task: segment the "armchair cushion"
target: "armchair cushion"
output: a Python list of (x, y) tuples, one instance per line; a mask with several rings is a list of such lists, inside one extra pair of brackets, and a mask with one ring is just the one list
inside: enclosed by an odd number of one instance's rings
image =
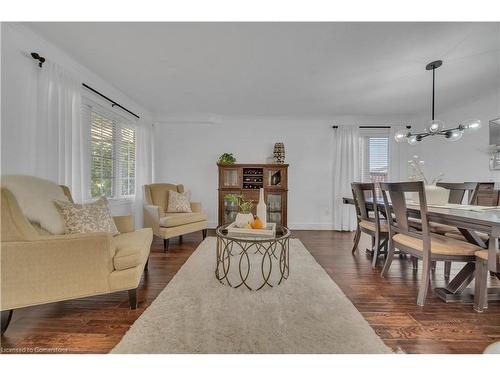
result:
[(145, 262), (144, 260), (148, 257), (152, 240), (152, 231), (149, 227), (132, 232), (119, 234), (112, 239), (114, 246), (115, 244), (116, 250), (113, 260), (114, 268), (117, 270), (123, 270), (135, 267)]
[(160, 226), (169, 228), (192, 223), (197, 222), (204, 221), (208, 219), (207, 214), (203, 212), (193, 212), (189, 213), (167, 213), (165, 217), (160, 218)]

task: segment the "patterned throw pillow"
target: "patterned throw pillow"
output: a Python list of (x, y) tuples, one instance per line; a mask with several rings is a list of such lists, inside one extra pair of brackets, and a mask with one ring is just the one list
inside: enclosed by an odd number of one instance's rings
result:
[(108, 232), (114, 235), (120, 234), (111, 215), (111, 214), (106, 197), (102, 197), (95, 202), (84, 204), (76, 204), (74, 203), (56, 200), (54, 202), (65, 223), (65, 234), (101, 232)]
[(171, 213), (180, 212), (188, 213), (192, 212), (190, 202), (189, 192), (187, 191), (183, 193), (179, 193), (172, 190), (168, 191), (168, 201), (167, 212)]

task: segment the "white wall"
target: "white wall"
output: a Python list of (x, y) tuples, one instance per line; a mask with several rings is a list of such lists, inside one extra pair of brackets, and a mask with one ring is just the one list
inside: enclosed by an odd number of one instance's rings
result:
[(155, 123), (155, 174), (157, 182), (183, 183), (192, 193), (192, 198), (197, 201), (201, 201), (209, 216), (209, 225), (214, 228), (217, 223), (218, 173), (216, 161), (223, 152), (232, 152), (240, 163), (264, 163), (272, 154), (274, 143), (280, 141), (284, 142), (286, 150), (286, 163), (290, 164), (289, 172), (288, 221), (290, 227), (296, 229), (332, 229), (332, 183), (333, 179), (332, 124), (400, 124), (405, 122), (400, 119), (367, 118), (362, 116), (331, 119), (263, 118), (223, 118), (218, 124), (186, 123)]
[[(500, 171), (489, 171), (489, 156), (486, 151), (489, 144), (489, 120), (500, 117), (500, 86), (498, 91), (487, 94), (480, 98), (472, 98), (467, 103), (459, 104), (442, 112), (436, 112), (436, 118), (444, 121), (446, 127), (457, 126), (463, 120), (476, 118), (482, 120), (482, 127), (478, 132), (464, 134), (462, 138), (455, 142), (449, 142), (441, 137), (430, 137), (423, 140), (419, 146), (415, 148), (415, 152), (425, 161), (425, 171), (427, 178), (433, 178), (443, 171), (444, 175), (443, 180), (451, 182), (476, 181), (500, 181)], [(422, 129), (430, 118), (422, 116), (419, 121), (415, 124), (414, 128)]]
[[(84, 82), (112, 98), (117, 102), (139, 115), (147, 121), (151, 122), (149, 113), (126, 95), (83, 66), (46, 40), (37, 35), (24, 26), (14, 23), (1, 23), (1, 107), (1, 174), (33, 174), (34, 162), (34, 135), (32, 130), (36, 124), (36, 89), (37, 75), (39, 68), (35, 60), (30, 56), (30, 52), (37, 52), (48, 59), (55, 62), (76, 74)], [(130, 202), (114, 202), (112, 209), (114, 214), (128, 214), (131, 209)]]

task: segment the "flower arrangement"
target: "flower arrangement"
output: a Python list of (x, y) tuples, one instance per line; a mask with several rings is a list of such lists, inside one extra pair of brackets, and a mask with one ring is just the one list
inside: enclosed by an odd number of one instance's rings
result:
[(436, 185), (436, 183), (442, 180), (444, 173), (441, 173), (436, 177), (429, 182), (424, 173), (424, 161), (420, 159), (418, 155), (414, 155), (412, 159), (407, 162), (413, 174), (410, 175), (408, 179), (411, 181), (423, 181), (427, 185)]

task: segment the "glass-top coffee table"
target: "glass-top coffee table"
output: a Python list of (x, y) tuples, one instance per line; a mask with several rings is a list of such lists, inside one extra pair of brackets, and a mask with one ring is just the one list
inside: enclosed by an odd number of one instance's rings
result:
[(237, 288), (244, 286), (250, 290), (259, 290), (266, 286), (272, 287), (280, 284), (289, 277), (289, 244), (290, 230), (282, 225), (276, 224), (276, 235), (272, 237), (260, 237), (237, 234), (229, 234), (227, 228), (229, 224), (216, 228), (217, 241), (216, 264), (215, 276), (222, 284)]

